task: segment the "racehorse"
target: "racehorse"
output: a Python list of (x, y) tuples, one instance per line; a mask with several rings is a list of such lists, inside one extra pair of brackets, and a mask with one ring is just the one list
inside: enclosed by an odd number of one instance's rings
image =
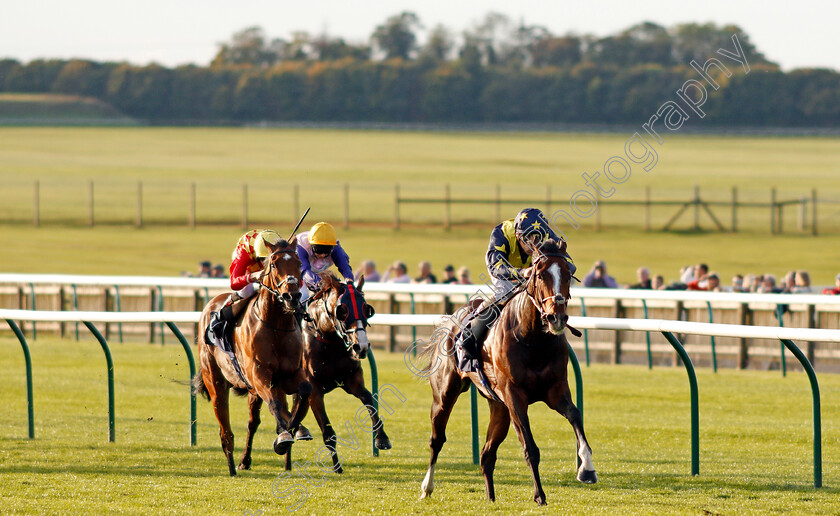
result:
[[(537, 250), (532, 268), (525, 270), (526, 279), (523, 290), (514, 296), (501, 311), (496, 325), (492, 328), (482, 349), (482, 366), (491, 387), (501, 402), (496, 400), (482, 387), (477, 373), (462, 373), (456, 367), (456, 355), (453, 351), (457, 327), (466, 315), (450, 319), (440, 345), (430, 345), (422, 353), (431, 359), (423, 374), (428, 374), (433, 394), (431, 415), (432, 431), (430, 442), (431, 454), (429, 466), (421, 487), (421, 499), (430, 496), (434, 488), (433, 478), (438, 455), (446, 439), (445, 429), (453, 407), (460, 394), (467, 390), (471, 381), (488, 400), (490, 408), (490, 420), (480, 462), (488, 501), (495, 501), (493, 476), (498, 447), (507, 436), (511, 421), (523, 447), (525, 461), (531, 471), (534, 487), (534, 500), (541, 505), (547, 503), (538, 471), (540, 453), (532, 435), (528, 415), (528, 406), (540, 400), (568, 419), (576, 434), (578, 455), (581, 463), (577, 473), (578, 481), (595, 484), (597, 477), (591, 458), (591, 449), (586, 439), (579, 410), (573, 404), (567, 378), (569, 345), (564, 332), (568, 318), (566, 311), (572, 274), (563, 256), (566, 250), (565, 240), (559, 246), (552, 240), (547, 240)], [(467, 313), (478, 306), (481, 300), (476, 300), (464, 307)]]
[[(280, 455), (286, 454), (294, 441), (293, 437), (308, 409), (311, 384), (307, 381), (303, 361), (303, 338), (301, 328), (295, 314), (300, 299), (301, 263), (296, 253), (296, 236), (291, 241), (281, 240), (275, 245), (267, 244), (272, 252), (260, 278), (261, 287), (258, 294), (250, 299), (244, 314), (234, 331), (234, 348), (243, 378), (239, 375), (227, 353), (205, 341), (205, 333), (212, 311), (219, 311), (227, 298), (227, 294), (217, 296), (209, 302), (202, 312), (199, 324), (198, 348), (201, 369), (192, 382), (197, 392), (203, 394), (213, 403), (214, 411), (221, 428), (220, 438), (231, 476), (236, 476), (233, 458), (234, 436), (231, 430), (228, 405), (230, 387), (238, 394), (247, 394), (250, 414), (245, 448), (238, 469), (250, 469), (253, 438), (260, 423), (260, 407), (265, 400), (276, 421), (277, 437), (274, 442), (274, 451)], [(297, 395), (293, 415), (287, 425), (282, 415), (282, 404), (288, 394)]]
[(391, 444), (374, 406), (374, 398), (365, 387), (361, 359), (365, 358), (370, 348), (370, 343), (366, 333), (367, 319), (373, 316), (374, 309), (365, 302), (362, 292), (364, 277), (360, 278), (356, 286), (351, 283), (343, 284), (331, 274), (322, 274), (320, 290), (311, 296), (307, 310), (310, 320), (304, 324), (304, 354), (307, 377), (313, 388), (309, 400), (311, 410), (322, 432), (323, 441), (332, 454), (333, 470), (338, 473), (344, 472), (336, 450), (336, 434), (331, 425), (324, 406), (324, 395), (338, 387), (358, 398), (367, 409), (376, 435), (374, 445), (381, 450), (391, 449)]

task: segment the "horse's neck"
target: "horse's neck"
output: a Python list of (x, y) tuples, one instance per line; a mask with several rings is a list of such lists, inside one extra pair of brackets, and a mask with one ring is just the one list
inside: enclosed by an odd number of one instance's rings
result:
[(519, 323), (520, 332), (523, 339), (541, 331), (542, 325), (539, 313), (531, 300), (528, 296), (527, 292), (522, 292), (514, 298), (514, 305), (510, 308), (514, 310)]
[(258, 299), (252, 306), (252, 311), (255, 311), (258, 318), (265, 322), (271, 321), (280, 327), (286, 318), (290, 321), (294, 321), (293, 315), (286, 312), (280, 302), (276, 300), (273, 294), (266, 289), (261, 289), (258, 295)]
[(315, 306), (315, 325), (318, 331), (325, 336), (330, 335), (335, 333), (335, 327), (333, 322), (329, 316), (326, 306), (326, 299), (322, 298)]

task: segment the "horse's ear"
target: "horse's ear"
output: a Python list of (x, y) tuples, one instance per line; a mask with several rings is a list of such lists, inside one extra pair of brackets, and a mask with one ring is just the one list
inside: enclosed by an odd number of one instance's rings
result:
[(297, 245), (297, 234), (296, 234), (292, 236), (292, 237), (288, 242), (289, 246), (293, 248), (295, 248)]
[(362, 274), (359, 279), (356, 285), (356, 289), (360, 291), (362, 291), (365, 281), (364, 275)]
[(560, 252), (561, 254), (565, 254), (567, 250), (567, 243), (566, 241), (561, 239), (560, 250)]

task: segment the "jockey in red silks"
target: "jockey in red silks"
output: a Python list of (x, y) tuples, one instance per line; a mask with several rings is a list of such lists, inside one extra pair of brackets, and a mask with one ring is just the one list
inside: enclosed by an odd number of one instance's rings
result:
[(302, 263), (301, 269), (303, 282), (305, 288), (301, 288), (302, 300), (306, 299), (310, 293), (319, 290), (321, 279), (319, 274), (326, 272), (331, 266), (335, 266), (347, 282), (352, 283), (354, 278), (348, 255), (341, 246), (337, 238), (337, 234), (333, 226), (325, 222), (318, 222), (307, 232), (299, 233), (297, 237), (297, 253)]
[(234, 292), (220, 309), (218, 318), (211, 321), (211, 329), (219, 341), (226, 339), (225, 327), (232, 327), (237, 315), (240, 310), (234, 310), (234, 303), (240, 300), (247, 299), (254, 295), (259, 289), (259, 279), (265, 266), (265, 259), (272, 253), (266, 244), (276, 245), (283, 237), (271, 230), (262, 230), (258, 229), (247, 232), (239, 239), (232, 254), (232, 261), (230, 267), (230, 282), (231, 288)]

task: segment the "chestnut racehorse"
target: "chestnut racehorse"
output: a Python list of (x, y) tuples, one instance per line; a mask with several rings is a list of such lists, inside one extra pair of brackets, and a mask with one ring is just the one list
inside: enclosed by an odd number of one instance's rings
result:
[[(260, 406), (265, 401), (276, 421), (277, 437), (274, 442), (274, 451), (280, 455), (286, 454), (294, 441), (294, 434), (308, 409), (311, 384), (307, 381), (303, 364), (303, 340), (302, 331), (295, 314), (300, 299), (301, 263), (296, 253), (296, 236), (291, 241), (281, 240), (275, 245), (267, 244), (272, 252), (260, 278), (261, 287), (257, 295), (241, 303), (249, 303), (234, 331), (234, 350), (245, 381), (237, 373), (227, 353), (205, 341), (205, 332), (212, 311), (218, 311), (227, 299), (227, 294), (217, 296), (204, 307), (199, 323), (198, 346), (201, 371), (196, 376), (193, 382), (196, 392), (202, 393), (211, 401), (220, 426), (220, 438), (231, 476), (237, 475), (233, 458), (234, 436), (230, 426), (228, 402), (230, 387), (240, 394), (247, 393), (250, 412), (245, 448), (238, 469), (249, 469), (251, 464), (251, 449), (254, 435), (260, 423)], [(281, 407), (286, 395), (297, 395), (292, 417), (288, 424), (283, 420)]]
[[(591, 449), (586, 439), (579, 410), (573, 404), (567, 378), (569, 345), (564, 332), (568, 318), (566, 308), (570, 293), (571, 273), (565, 259), (566, 241), (559, 246), (552, 240), (547, 240), (536, 252), (533, 266), (525, 272), (527, 279), (523, 290), (514, 296), (502, 310), (482, 349), (482, 366), (490, 385), (501, 401), (496, 401), (484, 390), (476, 373), (462, 373), (456, 367), (456, 355), (453, 351), (454, 339), (463, 317), (452, 317), (438, 346), (433, 343), (423, 351), (431, 360), (424, 372), (429, 376), (433, 394), (431, 414), (432, 432), (430, 441), (431, 455), (428, 471), (423, 481), (421, 499), (430, 496), (434, 488), (434, 472), (438, 455), (446, 439), (445, 429), (453, 407), (460, 394), (467, 390), (471, 381), (489, 402), (490, 416), (486, 442), (481, 453), (481, 471), (485, 481), (487, 500), (495, 500), (493, 477), (498, 447), (507, 436), (511, 421), (524, 450), (524, 457), (532, 475), (534, 487), (534, 500), (542, 506), (546, 501), (538, 470), (540, 454), (531, 432), (528, 415), (528, 406), (540, 400), (568, 419), (574, 430), (577, 440), (577, 451), (581, 464), (577, 472), (577, 480), (592, 484), (598, 480), (591, 459)], [(477, 299), (463, 312), (468, 312), (480, 304)]]

